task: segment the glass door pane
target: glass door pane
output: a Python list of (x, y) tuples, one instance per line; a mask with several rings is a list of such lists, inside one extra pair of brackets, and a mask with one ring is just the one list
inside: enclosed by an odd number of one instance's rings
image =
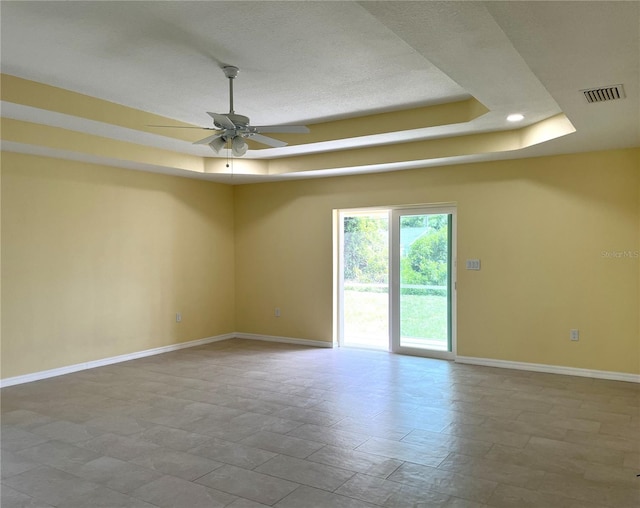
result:
[(424, 214), (422, 215), (400, 215), (400, 346), (404, 347), (448, 351), (450, 342), (448, 317), (449, 267), (449, 214)]
[(393, 235), (394, 249), (394, 295), (392, 299), (394, 312), (393, 341), (394, 351), (420, 354), (419, 351), (434, 353), (442, 352), (442, 357), (450, 357), (452, 349), (452, 319), (451, 304), (452, 214), (427, 211), (396, 210), (394, 214), (393, 226), (399, 230)]
[(342, 262), (341, 285), (342, 317), (340, 339), (341, 345), (389, 350), (389, 211), (375, 211), (345, 212), (341, 214), (341, 258)]

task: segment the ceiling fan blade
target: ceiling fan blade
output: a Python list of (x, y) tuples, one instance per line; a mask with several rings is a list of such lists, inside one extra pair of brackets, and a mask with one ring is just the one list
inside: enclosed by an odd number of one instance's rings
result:
[(166, 125), (159, 125), (147, 124), (146, 127), (168, 128), (181, 128), (190, 129), (211, 130), (216, 130), (215, 128), (209, 127), (186, 126)]
[(253, 140), (259, 143), (267, 145), (273, 147), (282, 147), (287, 146), (286, 142), (258, 134), (252, 134), (249, 139)]
[(254, 126), (257, 132), (276, 133), (309, 133), (310, 131), (308, 127), (301, 125), (269, 125), (265, 126)]
[(202, 139), (194, 142), (193, 144), (208, 144), (217, 139), (223, 136), (224, 133), (219, 133)]
[(206, 113), (214, 119), (215, 124), (225, 129), (233, 130), (237, 129), (236, 128), (235, 124), (225, 115), (209, 112)]

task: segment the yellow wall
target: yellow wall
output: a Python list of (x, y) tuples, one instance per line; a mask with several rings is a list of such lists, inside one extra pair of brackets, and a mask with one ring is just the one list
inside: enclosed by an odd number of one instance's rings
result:
[[(235, 331), (323, 341), (332, 341), (332, 209), (341, 208), (444, 202), (458, 203), (458, 259), (481, 258), (481, 272), (458, 270), (458, 355), (640, 374), (640, 271), (638, 258), (603, 257), (602, 252), (640, 251), (640, 149), (475, 164), (359, 176), (233, 186), (11, 153), (2, 153), (2, 378), (10, 377)], [(580, 328), (580, 342), (569, 342), (569, 328)], [(175, 312), (183, 313), (183, 323), (175, 324)], [(282, 317), (273, 317), (274, 307), (281, 307)]]
[[(227, 333), (234, 332), (233, 188), (221, 184), (11, 153), (2, 153), (2, 377), (5, 378)], [(182, 312), (182, 323), (175, 323), (175, 312)]]
[[(640, 251), (640, 149), (474, 164), (369, 175), (248, 185), (235, 189), (236, 253), (236, 328), (240, 332), (332, 341), (332, 209), (456, 201), (458, 209), (458, 259), (481, 258), (483, 270), (475, 272), (458, 269), (458, 355), (640, 374), (639, 307), (639, 258), (603, 257), (603, 252)], [(570, 328), (580, 329), (580, 342), (569, 341)], [(281, 318), (274, 317), (273, 308), (281, 307)]]

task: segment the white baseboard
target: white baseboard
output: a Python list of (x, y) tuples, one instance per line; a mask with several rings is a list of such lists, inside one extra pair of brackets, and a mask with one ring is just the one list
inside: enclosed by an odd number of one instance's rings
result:
[(334, 346), (333, 342), (318, 341), (314, 340), (296, 338), (264, 335), (239, 332), (235, 334), (235, 338), (273, 342), (295, 344), (313, 347), (329, 348), (333, 348)]
[(597, 370), (569, 367), (541, 364), (509, 361), (494, 359), (474, 357), (458, 356), (454, 359), (458, 363), (470, 364), (484, 366), (549, 373), (611, 380), (640, 383), (640, 375), (628, 373)]
[[(173, 344), (151, 349), (77, 364), (8, 378), (0, 379), (0, 388), (36, 381), (79, 371), (164, 353), (230, 339), (235, 338), (295, 344), (313, 347), (332, 348), (338, 345), (330, 342), (287, 337), (274, 336), (246, 333), (230, 333), (186, 342)], [(636, 374), (595, 370), (540, 364), (509, 361), (476, 357), (456, 356), (455, 361), (459, 363), (502, 368), (569, 375), (593, 378), (640, 383), (640, 375)]]
[(0, 380), (0, 388), (31, 382), (75, 372), (127, 361), (136, 359), (192, 347), (229, 339), (236, 337), (236, 334), (230, 333), (186, 342), (173, 344), (156, 348), (126, 354), (72, 365), (24, 375), (7, 378)]

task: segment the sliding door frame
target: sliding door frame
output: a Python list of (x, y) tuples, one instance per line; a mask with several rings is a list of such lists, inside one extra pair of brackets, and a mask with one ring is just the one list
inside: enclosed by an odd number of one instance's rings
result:
[[(450, 360), (455, 359), (457, 348), (456, 306), (457, 266), (457, 211), (455, 203), (434, 204), (383, 206), (334, 209), (334, 216), (334, 313), (334, 344), (340, 347), (344, 345), (344, 291), (343, 266), (344, 246), (343, 217), (359, 213), (363, 214), (388, 211), (390, 232), (389, 243), (389, 341), (388, 352)], [(400, 347), (400, 240), (400, 215), (417, 215), (419, 214), (444, 214), (451, 215), (449, 235), (450, 248), (449, 259), (449, 304), (448, 313), (451, 351), (445, 351)]]
[[(456, 273), (457, 231), (456, 208), (453, 204), (406, 206), (392, 207), (389, 222), (390, 236), (390, 286), (389, 291), (390, 313), (390, 351), (395, 353), (451, 360), (455, 359), (457, 347), (456, 332)], [(450, 351), (442, 351), (418, 348), (412, 348), (400, 345), (401, 339), (400, 299), (401, 293), (400, 284), (401, 280), (400, 267), (400, 218), (405, 215), (420, 215), (423, 214), (446, 214), (451, 216), (448, 233), (450, 250), (448, 254), (448, 310), (447, 314), (450, 345)]]

